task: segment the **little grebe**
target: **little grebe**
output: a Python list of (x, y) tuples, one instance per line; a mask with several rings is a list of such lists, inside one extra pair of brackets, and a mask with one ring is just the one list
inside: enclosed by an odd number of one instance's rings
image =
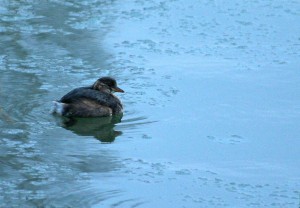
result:
[(111, 93), (116, 92), (125, 92), (117, 86), (116, 80), (110, 77), (102, 77), (95, 82), (92, 86), (76, 88), (65, 95), (58, 101), (54, 101), (54, 106), (53, 113), (57, 113), (63, 116), (70, 117), (91, 117), (110, 116), (120, 114), (123, 112), (123, 107), (121, 102), (116, 96)]

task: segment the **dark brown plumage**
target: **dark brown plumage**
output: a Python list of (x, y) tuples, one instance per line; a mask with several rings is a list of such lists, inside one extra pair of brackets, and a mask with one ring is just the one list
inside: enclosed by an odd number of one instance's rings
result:
[(58, 101), (54, 101), (54, 108), (53, 112), (68, 117), (92, 117), (109, 116), (123, 113), (123, 107), (121, 102), (116, 96), (111, 93), (116, 92), (125, 92), (117, 86), (116, 80), (110, 77), (102, 77), (95, 82), (92, 86), (76, 88), (65, 95)]

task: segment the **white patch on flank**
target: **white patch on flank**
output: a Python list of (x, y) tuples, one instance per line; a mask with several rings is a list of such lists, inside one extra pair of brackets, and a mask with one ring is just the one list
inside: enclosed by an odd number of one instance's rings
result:
[(64, 109), (64, 105), (66, 104), (62, 103), (61, 103), (57, 101), (53, 101), (53, 106), (51, 110), (51, 113), (56, 113), (62, 115)]

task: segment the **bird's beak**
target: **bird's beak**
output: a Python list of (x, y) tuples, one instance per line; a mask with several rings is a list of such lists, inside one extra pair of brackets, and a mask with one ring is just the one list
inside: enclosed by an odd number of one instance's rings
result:
[(113, 89), (112, 87), (113, 91), (117, 92), (124, 93), (124, 89), (123, 91), (122, 89), (118, 87), (114, 87)]

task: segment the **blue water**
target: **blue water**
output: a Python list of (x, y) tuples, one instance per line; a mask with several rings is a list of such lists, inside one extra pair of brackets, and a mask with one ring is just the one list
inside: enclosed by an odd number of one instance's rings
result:
[[(0, 207), (149, 207), (300, 207), (300, 132), (299, 128), (300, 112), (300, 26), (300, 3), (296, 1), (226, 1), (222, 0), (116, 1), (52, 1), (28, 1), (2, 1), (0, 7)], [(92, 84), (99, 76), (114, 76), (126, 94), (116, 94), (123, 101), (125, 110), (123, 118), (107, 118), (81, 119), (69, 127), (63, 118), (49, 114), (51, 101), (58, 99), (73, 88)]]

